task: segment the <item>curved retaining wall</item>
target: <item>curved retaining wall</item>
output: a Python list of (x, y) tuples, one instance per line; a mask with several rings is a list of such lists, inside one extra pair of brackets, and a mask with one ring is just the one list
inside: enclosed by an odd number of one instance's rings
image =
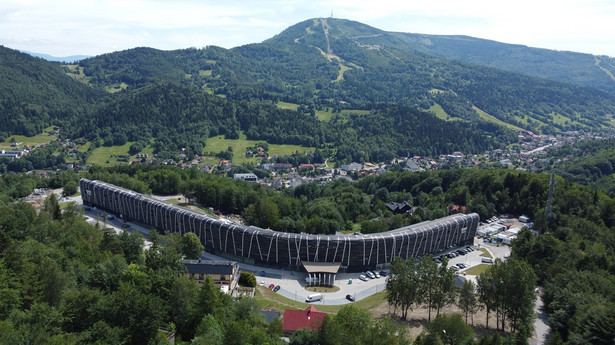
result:
[(471, 245), (479, 223), (479, 216), (475, 214), (456, 214), (432, 221), (428, 221), (377, 234), (325, 235), (317, 235), (276, 232), (253, 226), (246, 226), (233, 223), (149, 197), (105, 182), (82, 179), (80, 182), (81, 194), (84, 204), (98, 207), (127, 219), (145, 224), (162, 231), (178, 232), (183, 235), (188, 232), (193, 232), (198, 236), (208, 252), (246, 262), (293, 269), (299, 267), (301, 261), (341, 263), (342, 269), (348, 272), (358, 272), (388, 264), (397, 256), (404, 258), (419, 257), (453, 247)]

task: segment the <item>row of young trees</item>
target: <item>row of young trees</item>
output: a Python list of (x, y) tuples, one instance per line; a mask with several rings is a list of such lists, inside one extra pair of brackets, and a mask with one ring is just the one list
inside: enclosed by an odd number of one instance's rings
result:
[(468, 316), (473, 316), (480, 308), (485, 308), (487, 315), (487, 329), (490, 312), (495, 311), (497, 320), (496, 329), (504, 331), (519, 332), (527, 339), (531, 334), (536, 295), (534, 291), (537, 279), (531, 267), (525, 261), (512, 259), (504, 261), (496, 259), (494, 264), (478, 277), (476, 286), (468, 279), (461, 288), (456, 287), (455, 280), (457, 275), (455, 271), (447, 267), (448, 260), (444, 258), (440, 267), (432, 256), (425, 256), (419, 262), (413, 258), (406, 260), (396, 257), (390, 267), (391, 273), (387, 280), (386, 293), (387, 301), (400, 315), (403, 320), (407, 319), (408, 313), (418, 306), (425, 306), (428, 310), (428, 321), (431, 320), (432, 310), (436, 310), (436, 317), (444, 307), (457, 304), (464, 314), (467, 322)]

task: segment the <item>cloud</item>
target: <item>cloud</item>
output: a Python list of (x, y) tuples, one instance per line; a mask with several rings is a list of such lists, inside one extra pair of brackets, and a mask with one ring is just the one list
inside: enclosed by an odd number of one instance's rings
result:
[(15, 48), (58, 55), (81, 54), (96, 54), (139, 46), (149, 46), (162, 49), (175, 49), (193, 46), (218, 45), (229, 48), (234, 46), (266, 40), (293, 24), (314, 17), (328, 17), (332, 10), (335, 17), (359, 21), (384, 30), (433, 34), (462, 34), (507, 42), (554, 49), (580, 51), (615, 56), (615, 48), (610, 42), (615, 35), (615, 26), (610, 24), (615, 15), (615, 3), (610, 0), (571, 0), (549, 1), (523, 0), (504, 2), (481, 0), (451, 0), (411, 1), (404, 2), (387, 0), (329, 0), (263, 0), (259, 1), (239, 0), (224, 2), (208, 0), (179, 0), (171, 2), (164, 0), (56, 0), (5, 0), (0, 3), (0, 44)]

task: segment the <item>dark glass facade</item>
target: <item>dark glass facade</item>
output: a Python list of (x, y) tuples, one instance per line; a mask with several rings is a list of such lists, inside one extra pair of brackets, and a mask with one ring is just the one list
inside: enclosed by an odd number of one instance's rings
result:
[(276, 232), (257, 227), (237, 224), (184, 208), (104, 182), (82, 179), (80, 183), (81, 193), (84, 204), (98, 207), (122, 217), (127, 220), (133, 220), (161, 231), (178, 232), (183, 235), (188, 232), (193, 232), (199, 237), (207, 252), (251, 263), (289, 269), (299, 268), (301, 262), (332, 262), (340, 263), (343, 270), (349, 272), (358, 272), (385, 266), (398, 256), (403, 258), (418, 257), (455, 247), (471, 245), (479, 223), (479, 216), (475, 214), (456, 214), (432, 221), (428, 221), (377, 234), (317, 235)]

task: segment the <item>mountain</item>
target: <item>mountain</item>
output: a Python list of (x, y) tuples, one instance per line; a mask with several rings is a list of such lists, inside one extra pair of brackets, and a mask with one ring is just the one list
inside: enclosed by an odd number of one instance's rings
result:
[(589, 54), (565, 51), (560, 51), (528, 47), (523, 45), (509, 44), (466, 36), (444, 35), (433, 35), (402, 33), (390, 33), (398, 37), (407, 46), (430, 55), (516, 72), (547, 79), (570, 83), (581, 86), (596, 88), (608, 92), (615, 93), (615, 58), (606, 56), (597, 56)]
[[(308, 20), (292, 26), (268, 40), (231, 49), (215, 47), (169, 51), (140, 48), (89, 58), (79, 63), (92, 84), (109, 88), (140, 88), (152, 82), (173, 82), (200, 88), (235, 99), (279, 99), (320, 109), (370, 109), (376, 104), (400, 104), (435, 111), (443, 118), (473, 122), (488, 121), (538, 132), (551, 133), (566, 130), (612, 128), (611, 114), (615, 114), (615, 101), (608, 82), (591, 73), (589, 69), (596, 70), (596, 66), (569, 57), (571, 53), (526, 49), (539, 57), (533, 60), (528, 57), (518, 60), (528, 62), (522, 73), (450, 59), (427, 49), (426, 39), (418, 40), (416, 35), (382, 31), (354, 21), (329, 18)], [(602, 89), (546, 78), (550, 75), (562, 75), (561, 71), (547, 72), (554, 64), (547, 64), (539, 77), (529, 74), (546, 55), (561, 57), (562, 65), (570, 64), (569, 71), (579, 71), (573, 79), (580, 80), (582, 75), (592, 81), (587, 84), (603, 85)], [(457, 56), (479, 56), (491, 41), (473, 40), (464, 48), (459, 38), (454, 49), (451, 42), (447, 49), (442, 42), (438, 51), (469, 50)], [(432, 42), (446, 41), (433, 35)], [(500, 47), (517, 48), (498, 43)], [(604, 59), (606, 68), (611, 60)]]
[(0, 46), (0, 132), (15, 134), (33, 135), (41, 133), (43, 128), (66, 121), (73, 121), (80, 116), (87, 114), (89, 108), (102, 94), (94, 89), (67, 76), (61, 65), (38, 58), (7, 48)]
[(23, 51), (23, 52), (28, 54), (34, 57), (38, 57), (44, 59), (48, 61), (56, 62), (60, 62), (73, 63), (90, 57), (92, 56), (84, 55), (74, 55), (63, 57), (58, 57), (46, 54)]
[[(607, 91), (432, 55), (411, 43), (412, 36), (382, 31), (353, 21), (329, 18), (304, 21), (261, 43), (226, 49), (218, 47), (164, 51), (143, 47), (92, 57), (70, 65), (62, 65), (0, 47), (0, 123), (5, 134), (36, 134), (48, 125), (61, 125), (64, 137), (87, 137), (95, 145), (122, 145), (133, 141), (133, 153), (150, 145), (159, 156), (173, 158), (183, 148), (189, 156), (207, 151), (207, 139), (216, 134), (235, 140), (243, 132), (249, 140), (264, 140), (270, 143), (300, 145), (325, 150), (338, 161), (385, 161), (401, 155), (436, 155), (460, 150), (468, 153), (482, 152), (516, 142), (515, 128), (547, 133), (571, 130), (604, 130), (614, 127), (611, 114), (615, 114), (615, 98)], [(279, 108), (279, 101), (284, 101), (293, 110)]]

